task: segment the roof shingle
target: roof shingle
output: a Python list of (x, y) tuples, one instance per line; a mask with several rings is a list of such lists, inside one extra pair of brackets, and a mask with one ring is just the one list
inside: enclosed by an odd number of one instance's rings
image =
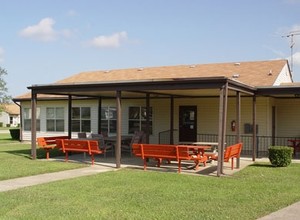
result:
[[(287, 60), (271, 60), (267, 61), (262, 61), (240, 62), (236, 63), (232, 62), (228, 63), (218, 63), (206, 64), (188, 65), (168, 66), (140, 68), (120, 69), (105, 71), (106, 70), (83, 72), (79, 73), (58, 81), (53, 84), (66, 84), (89, 83), (111, 82), (118, 81), (126, 81), (162, 79), (180, 79), (187, 78), (210, 77), (226, 77), (240, 82), (247, 85), (255, 87), (262, 86), (273, 86), (280, 73), (287, 64)], [(15, 98), (17, 99), (27, 99), (31, 97), (31, 93), (27, 93)], [(54, 98), (58, 96), (39, 94), (39, 97), (50, 97)], [(271, 70), (272, 74), (269, 74)]]
[[(229, 63), (206, 64), (192, 65), (186, 65), (170, 66), (154, 67), (140, 68), (122, 69), (106, 71), (96, 71), (84, 72), (77, 74), (56, 82), (58, 84), (87, 83), (118, 81), (164, 79), (170, 79), (174, 78), (178, 79), (183, 78), (206, 77), (222, 77), (233, 78), (233, 74), (239, 77), (235, 79), (250, 86), (272, 86), (285, 65), (287, 64), (287, 60), (273, 60), (271, 61), (261, 61), (251, 62)], [(268, 73), (272, 71), (271, 75)]]

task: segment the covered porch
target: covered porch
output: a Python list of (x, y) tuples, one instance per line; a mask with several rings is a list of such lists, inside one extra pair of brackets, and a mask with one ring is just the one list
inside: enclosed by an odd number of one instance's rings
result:
[[(256, 125), (256, 89), (225, 77), (200, 77), (202, 78), (167, 79), (145, 80), (126, 81), (95, 83), (61, 84), (37, 85), (31, 86), (31, 97), (32, 119), (36, 119), (36, 108), (39, 94), (62, 95), (68, 97), (68, 133), (71, 138), (71, 116), (72, 102), (74, 97), (87, 97), (99, 100), (99, 115), (101, 112), (102, 99), (114, 99), (116, 104), (117, 114), (117, 130), (116, 134), (117, 138), (115, 153), (115, 164), (116, 168), (121, 168), (121, 145), (122, 125), (122, 100), (141, 99), (145, 101), (146, 113), (150, 111), (151, 101), (156, 99), (165, 100), (169, 100), (170, 105), (169, 124), (170, 135), (169, 136), (169, 143), (174, 144), (174, 104), (175, 100), (206, 98), (214, 97), (218, 99), (218, 107), (217, 111), (218, 125), (217, 137), (218, 147), (220, 154), (217, 165), (217, 176), (221, 176), (224, 172), (223, 160), (222, 159), (226, 141), (226, 130), (228, 101), (228, 97), (234, 98), (235, 102), (235, 141), (236, 143), (241, 141), (240, 123), (241, 119), (241, 107), (242, 97), (250, 97), (252, 100), (252, 122)], [(36, 120), (32, 120), (32, 131), (31, 136), (32, 154), (34, 160), (36, 157)], [(256, 157), (256, 127), (254, 126), (252, 132), (252, 160), (254, 161)], [(146, 126), (147, 142), (149, 142), (149, 114), (146, 114)], [(99, 120), (99, 127), (101, 130), (101, 121)]]

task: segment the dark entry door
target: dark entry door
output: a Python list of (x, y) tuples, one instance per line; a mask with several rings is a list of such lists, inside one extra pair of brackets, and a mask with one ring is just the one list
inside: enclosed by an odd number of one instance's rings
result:
[(197, 106), (179, 106), (179, 142), (196, 142), (197, 140)]

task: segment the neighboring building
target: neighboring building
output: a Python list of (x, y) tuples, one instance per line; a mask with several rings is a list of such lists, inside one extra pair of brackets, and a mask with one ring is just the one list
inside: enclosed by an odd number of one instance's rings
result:
[(18, 127), (20, 124), (20, 108), (18, 105), (14, 104), (6, 104), (1, 106), (0, 119), (0, 124), (2, 124), (2, 127)]
[[(36, 136), (42, 136), (67, 135), (70, 127), (73, 137), (79, 132), (87, 132), (91, 133), (106, 132), (110, 135), (116, 135), (117, 119), (117, 111), (116, 92), (121, 91), (122, 101), (122, 134), (132, 134), (136, 130), (149, 130), (149, 141), (155, 143), (205, 141), (217, 141), (220, 124), (219, 118), (220, 112), (220, 89), (223, 85), (228, 85), (228, 103), (226, 108), (226, 141), (228, 145), (235, 140), (237, 117), (237, 94), (242, 93), (240, 108), (241, 113), (240, 124), (241, 137), (244, 144), (243, 153), (251, 156), (252, 149), (251, 144), (253, 129), (253, 121), (257, 123), (257, 153), (265, 154), (269, 145), (274, 144), (287, 144), (287, 139), (300, 137), (299, 123), (300, 119), (300, 101), (298, 97), (300, 93), (300, 86), (293, 81), (287, 60), (274, 60), (267, 61), (172, 66), (170, 66), (87, 72), (80, 73), (49, 85), (36, 85), (29, 88), (37, 94), (36, 119)], [(31, 92), (14, 98), (22, 107), (22, 140), (31, 140)], [(72, 110), (68, 111), (69, 106), (72, 106)], [(68, 125), (71, 118), (71, 127)]]

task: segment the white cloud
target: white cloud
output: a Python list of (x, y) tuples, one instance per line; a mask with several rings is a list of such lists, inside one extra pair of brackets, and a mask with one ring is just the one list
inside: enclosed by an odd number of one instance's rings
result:
[(0, 47), (0, 63), (4, 61), (4, 49)]
[(55, 20), (51, 18), (43, 18), (39, 23), (35, 25), (29, 26), (20, 31), (20, 35), (23, 37), (33, 39), (38, 41), (47, 42), (54, 41), (61, 37), (65, 38), (69, 38), (73, 35), (73, 31), (67, 29), (59, 30), (55, 30), (54, 28)]
[[(286, 37), (288, 42), (291, 43), (292, 37), (293, 37), (293, 42), (295, 42), (295, 44), (298, 44), (300, 43), (300, 24), (295, 24), (295, 25), (288, 27), (280, 28), (279, 30), (282, 34), (283, 37)], [(298, 45), (294, 45), (296, 46)], [(292, 35), (293, 33), (293, 36)]]
[(295, 52), (292, 57), (293, 57), (293, 62), (292, 64), (291, 56), (287, 57), (286, 59), (287, 59), (291, 68), (292, 68), (293, 65), (293, 70), (290, 71), (296, 72), (295, 71), (296, 68), (297, 70), (296, 69), (297, 73), (299, 68), (300, 71), (300, 52)]
[(293, 25), (290, 29), (291, 32), (300, 32), (300, 24), (297, 24)]
[(124, 31), (122, 32), (115, 33), (109, 36), (106, 36), (102, 35), (94, 38), (88, 42), (88, 45), (93, 47), (100, 48), (117, 48), (121, 46), (121, 43), (127, 40), (127, 33)]
[(297, 52), (293, 54), (293, 65), (296, 65), (300, 67), (300, 52)]
[(52, 41), (56, 40), (57, 38), (58, 33), (54, 30), (53, 26), (55, 23), (55, 21), (51, 18), (43, 18), (39, 23), (35, 25), (29, 26), (23, 29), (20, 33), (21, 36), (27, 38), (35, 39), (36, 40), (45, 42)]

